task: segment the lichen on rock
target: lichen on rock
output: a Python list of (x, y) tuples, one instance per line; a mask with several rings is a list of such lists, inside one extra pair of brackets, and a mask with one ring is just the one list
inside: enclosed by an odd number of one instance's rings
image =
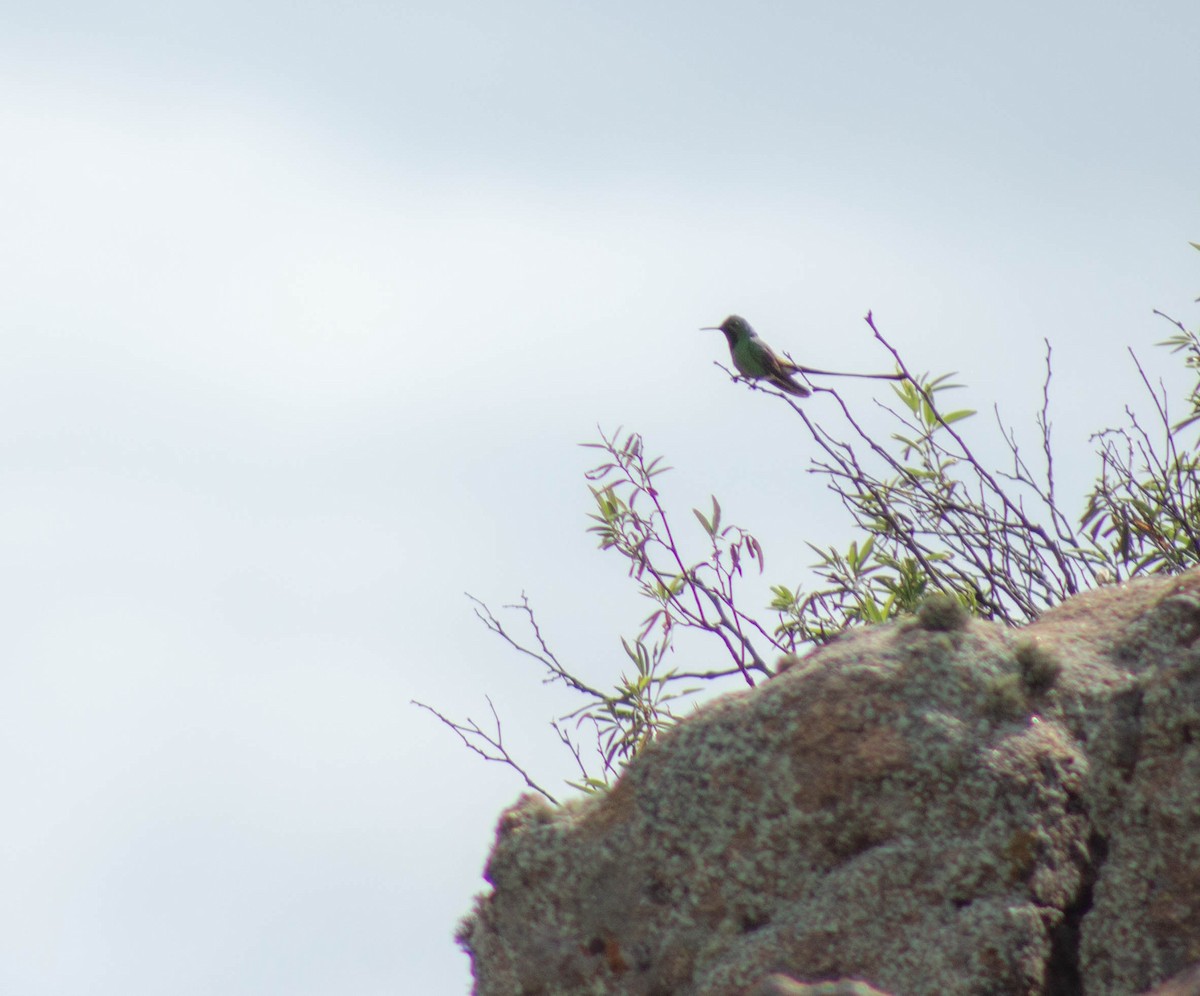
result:
[(610, 792), (555, 808), (526, 796), (503, 815), (485, 876), (491, 885), (461, 929), (480, 994), (742, 994), (769, 980), (869, 986), (907, 996), (952, 993), (1129, 995), (1149, 988), (1200, 959), (1200, 572), (1106, 587), (1066, 602), (1020, 632), (942, 612), (917, 625), (876, 626), (812, 652), (760, 687), (714, 700), (635, 758)]

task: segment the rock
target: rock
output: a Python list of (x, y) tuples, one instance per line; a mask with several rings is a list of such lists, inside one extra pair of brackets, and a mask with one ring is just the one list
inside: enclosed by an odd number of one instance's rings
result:
[(815, 651), (763, 686), (716, 699), (642, 753), (607, 794), (553, 808), (526, 796), (503, 815), (485, 875), (492, 887), (460, 928), (480, 994), (732, 994), (841, 991), (811, 986), (867, 985), (906, 996), (953, 993), (1125, 995), (1145, 991), (1200, 958), (1200, 572), (1107, 586), (1066, 602), (1021, 631), (955, 617), (937, 606), (912, 620), (869, 629)]

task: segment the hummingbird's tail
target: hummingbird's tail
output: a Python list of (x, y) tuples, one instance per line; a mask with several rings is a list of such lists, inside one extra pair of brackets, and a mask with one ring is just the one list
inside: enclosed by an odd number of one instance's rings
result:
[(786, 359), (781, 359), (781, 363), (789, 373), (800, 373), (808, 375), (847, 377), (894, 380), (903, 380), (907, 378), (901, 373), (873, 373), (837, 372), (807, 367)]
[(782, 374), (771, 375), (768, 379), (772, 384), (787, 393), (797, 397), (804, 398), (809, 397), (812, 393), (809, 388), (799, 383), (789, 376)]

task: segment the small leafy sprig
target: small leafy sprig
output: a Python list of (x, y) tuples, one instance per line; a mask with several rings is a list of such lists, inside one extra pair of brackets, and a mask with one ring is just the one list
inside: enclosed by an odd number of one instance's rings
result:
[(760, 573), (763, 567), (763, 551), (757, 539), (742, 527), (722, 524), (722, 508), (714, 496), (709, 514), (692, 509), (709, 542), (705, 556), (687, 562), (653, 481), (668, 470), (660, 457), (647, 460), (641, 436), (619, 430), (610, 437), (600, 430), (600, 442), (582, 444), (605, 453), (609, 459), (586, 473), (595, 507), (588, 531), (598, 536), (601, 550), (616, 550), (628, 563), (628, 573), (656, 609), (644, 620), (636, 641), (642, 641), (656, 628), (669, 646), (678, 628), (693, 629), (712, 635), (721, 642), (733, 669), (709, 668), (696, 677), (713, 678), (739, 672), (748, 685), (754, 685), (753, 671), (765, 676), (771, 672), (763, 656), (763, 645), (782, 648), (760, 623), (737, 606), (736, 588), (747, 561), (757, 563)]

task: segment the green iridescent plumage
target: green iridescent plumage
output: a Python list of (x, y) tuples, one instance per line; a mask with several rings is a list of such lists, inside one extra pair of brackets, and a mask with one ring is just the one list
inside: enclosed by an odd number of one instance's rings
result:
[(748, 379), (765, 380), (786, 393), (799, 397), (807, 397), (812, 393), (811, 389), (795, 380), (794, 374), (894, 380), (904, 380), (906, 376), (903, 372), (881, 374), (831, 371), (800, 365), (777, 355), (755, 332), (745, 319), (737, 315), (729, 315), (721, 325), (701, 329), (722, 331), (727, 339), (733, 363), (740, 375)]
[(734, 366), (742, 376), (751, 379), (764, 379), (785, 392), (798, 397), (808, 397), (811, 393), (810, 389), (793, 379), (791, 373), (796, 369), (795, 365), (779, 357), (755, 332), (745, 319), (737, 315), (730, 315), (720, 326), (706, 327), (702, 330), (719, 330), (725, 334)]

